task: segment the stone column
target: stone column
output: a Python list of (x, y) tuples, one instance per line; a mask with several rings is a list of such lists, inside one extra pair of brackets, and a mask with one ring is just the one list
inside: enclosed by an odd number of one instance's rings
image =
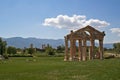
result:
[(94, 40), (92, 39), (89, 41), (91, 42), (90, 55), (90, 60), (94, 58), (94, 45), (95, 47)]
[(92, 46), (90, 46), (89, 49), (89, 60), (93, 59), (92, 58)]
[(73, 35), (73, 34), (74, 33), (72, 29), (71, 31), (70, 35), (71, 33), (70, 38), (70, 55), (69, 60), (72, 61), (73, 59), (73, 53), (74, 49), (73, 51), (74, 46)]
[(63, 37), (65, 38), (65, 54), (64, 61), (67, 61), (68, 59), (68, 42), (67, 37)]
[(99, 47), (100, 59), (103, 59), (103, 40), (101, 40), (103, 39), (99, 40)]
[(70, 42), (70, 56), (69, 60), (72, 61), (73, 59), (73, 47), (74, 49), (73, 39), (71, 39)]
[(73, 40), (73, 59), (77, 58), (76, 57), (76, 40)]
[(83, 43), (83, 61), (86, 61), (87, 57), (86, 50), (86, 40), (84, 38)]
[(78, 42), (79, 46), (78, 47), (78, 58), (80, 62), (82, 59), (82, 43), (80, 39)]

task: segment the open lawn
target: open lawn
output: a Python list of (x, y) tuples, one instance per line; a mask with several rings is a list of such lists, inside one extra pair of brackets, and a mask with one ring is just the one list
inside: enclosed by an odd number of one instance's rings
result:
[(120, 59), (115, 59), (97, 60), (87, 61), (81, 62), (75, 61), (69, 62), (65, 62), (63, 61), (63, 57), (38, 57), (34, 58), (30, 57), (17, 57), (12, 58), (8, 59), (10, 60), (0, 61), (0, 80), (120, 80)]

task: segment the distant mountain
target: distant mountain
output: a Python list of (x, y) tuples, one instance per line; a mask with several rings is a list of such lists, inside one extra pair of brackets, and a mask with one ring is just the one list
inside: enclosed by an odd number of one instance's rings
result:
[(113, 43), (106, 43), (105, 45), (104, 43), (104, 48), (108, 48), (109, 49), (113, 48)]
[[(46, 39), (32, 38), (27, 38), (17, 37), (13, 37), (11, 38), (4, 38), (5, 41), (7, 41), (8, 46), (13, 46), (19, 48), (29, 47), (31, 43), (35, 46), (33, 47), (41, 48), (42, 44), (47, 44), (45, 45), (49, 44), (53, 47), (55, 48), (60, 45), (64, 45), (64, 40), (62, 39), (56, 39), (58, 40), (50, 39)], [(109, 44), (104, 44), (104, 47), (107, 48), (113, 48), (112, 44), (113, 45), (112, 43)], [(97, 42), (96, 45), (97, 46), (98, 46)]]
[(50, 39), (45, 39), (31, 38), (27, 38), (17, 37), (13, 37), (11, 38), (4, 38), (5, 41), (7, 41), (8, 46), (13, 46), (19, 48), (29, 47), (31, 43), (35, 46), (33, 47), (41, 48), (42, 44), (46, 44), (47, 45), (48, 44), (55, 48), (56, 47), (59, 45), (64, 45), (64, 40), (62, 39), (56, 39), (58, 40)]

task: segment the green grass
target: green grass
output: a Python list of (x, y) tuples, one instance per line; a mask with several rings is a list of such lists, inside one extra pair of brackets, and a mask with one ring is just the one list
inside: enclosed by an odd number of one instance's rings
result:
[(84, 61), (80, 62), (76, 61), (68, 62), (70, 61), (66, 62), (63, 61), (63, 57), (38, 57), (34, 58), (26, 57), (20, 57), (14, 58), (16, 57), (12, 58), (8, 59), (10, 60), (0, 61), (0, 80), (120, 80), (120, 59), (116, 59), (98, 60)]

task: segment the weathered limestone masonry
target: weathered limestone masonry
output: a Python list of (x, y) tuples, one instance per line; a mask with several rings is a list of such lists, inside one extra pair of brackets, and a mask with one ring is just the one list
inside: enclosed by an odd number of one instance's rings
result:
[[(90, 41), (89, 52), (89, 57), (88, 57), (91, 61), (92, 60), (94, 56), (93, 54), (94, 52), (95, 40), (98, 40), (99, 42), (99, 50), (98, 52), (100, 53), (100, 57), (98, 58), (103, 59), (103, 40), (105, 35), (104, 31), (102, 32), (99, 31), (92, 27), (88, 25), (88, 26), (85, 27), (76, 31), (75, 32), (71, 31), (72, 32), (64, 37), (65, 39), (65, 54), (64, 61), (69, 61), (67, 60), (72, 61), (76, 59), (78, 59), (79, 61), (83, 61), (81, 60), (85, 61), (87, 60), (87, 49), (86, 51), (87, 47), (87, 41)], [(75, 54), (76, 56), (76, 47), (77, 49), (76, 45), (76, 42), (78, 42), (78, 55), (76, 58)], [(70, 42), (70, 52), (68, 49), (68, 42)]]

